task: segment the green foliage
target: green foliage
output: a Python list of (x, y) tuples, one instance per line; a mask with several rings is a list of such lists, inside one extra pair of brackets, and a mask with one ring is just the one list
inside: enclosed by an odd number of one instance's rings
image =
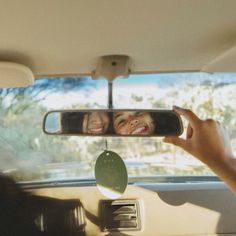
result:
[(132, 94), (131, 98), (136, 102), (142, 102), (143, 101), (143, 97), (141, 96), (137, 96), (139, 95)]

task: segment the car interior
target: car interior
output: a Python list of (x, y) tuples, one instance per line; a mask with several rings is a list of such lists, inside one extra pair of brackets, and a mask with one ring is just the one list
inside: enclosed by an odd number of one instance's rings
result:
[(149, 236), (206, 235), (236, 235), (236, 195), (207, 166), (178, 147), (162, 142), (163, 137), (170, 135), (185, 137), (187, 121), (172, 110), (172, 106), (177, 105), (194, 111), (202, 119), (212, 118), (222, 123), (229, 131), (233, 153), (236, 153), (236, 0), (130, 0), (110, 1), (80, 0), (60, 1), (0, 0), (0, 151), (0, 235), (22, 235), (26, 215), (31, 219), (30, 224), (42, 235), (72, 236), (79, 235)]

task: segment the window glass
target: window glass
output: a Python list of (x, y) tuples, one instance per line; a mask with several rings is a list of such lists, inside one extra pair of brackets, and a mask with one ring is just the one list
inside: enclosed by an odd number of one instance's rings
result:
[[(108, 100), (108, 86), (107, 81), (99, 80), (95, 81), (90, 78), (70, 78), (44, 78), (36, 79), (35, 85), (27, 88), (0, 89), (0, 171), (13, 177), (18, 181), (29, 181), (66, 180), (70, 179), (83, 180), (94, 179), (94, 169), (96, 158), (105, 148), (105, 138), (99, 137), (53, 136), (44, 134), (42, 130), (43, 115), (49, 110), (64, 109), (107, 108)], [(236, 73), (230, 73), (168, 73), (170, 74), (133, 75), (128, 79), (121, 79), (114, 81), (113, 94), (113, 108), (136, 108), (171, 109), (173, 104), (192, 109), (203, 119), (211, 117), (220, 121), (227, 127), (230, 132), (234, 153), (236, 149)], [(206, 166), (177, 147), (162, 142), (160, 138), (136, 138), (132, 137), (126, 138), (113, 138), (107, 137), (108, 149), (115, 151), (123, 158), (127, 167), (130, 180), (135, 177), (139, 177), (144, 181), (150, 181), (150, 177), (165, 176), (212, 176), (213, 174)]]

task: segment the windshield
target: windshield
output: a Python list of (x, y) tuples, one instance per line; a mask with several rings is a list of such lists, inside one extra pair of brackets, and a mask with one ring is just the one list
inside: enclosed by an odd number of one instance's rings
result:
[[(100, 137), (54, 136), (43, 134), (42, 125), (44, 115), (48, 110), (63, 109), (82, 109), (107, 108), (108, 100), (108, 86), (107, 81), (99, 80), (95, 81), (88, 77), (80, 78), (69, 77), (71, 78), (40, 78), (35, 80), (35, 85), (27, 88), (0, 89), (0, 172), (11, 176), (17, 181), (22, 182), (68, 180), (85, 180), (94, 179), (94, 169), (96, 158), (105, 150), (105, 139)], [(167, 74), (133, 75), (128, 79), (121, 79), (114, 81), (113, 92), (113, 108), (171, 109), (174, 104), (192, 109), (203, 119), (211, 117), (223, 123), (230, 132), (233, 150), (236, 151), (236, 108), (235, 104), (236, 94), (236, 73), (171, 73)], [(134, 178), (140, 178), (144, 181), (150, 181), (150, 177), (169, 176), (176, 179), (180, 176), (213, 176), (212, 172), (202, 163), (177, 147), (162, 142), (161, 138), (107, 137), (108, 149), (117, 152), (124, 160), (127, 168), (130, 181)], [(185, 128), (188, 123), (184, 120)]]

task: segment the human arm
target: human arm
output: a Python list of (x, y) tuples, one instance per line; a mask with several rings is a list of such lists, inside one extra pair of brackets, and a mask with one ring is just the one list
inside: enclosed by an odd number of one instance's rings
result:
[(185, 139), (177, 137), (165, 137), (162, 141), (173, 144), (180, 147), (197, 158), (204, 163), (210, 167), (219, 177), (229, 185), (232, 190), (236, 193), (236, 160), (233, 154), (228, 133), (224, 127), (218, 122), (212, 119), (204, 120), (199, 119), (191, 110), (181, 108), (174, 106), (173, 108), (175, 112), (185, 117), (189, 122)]

